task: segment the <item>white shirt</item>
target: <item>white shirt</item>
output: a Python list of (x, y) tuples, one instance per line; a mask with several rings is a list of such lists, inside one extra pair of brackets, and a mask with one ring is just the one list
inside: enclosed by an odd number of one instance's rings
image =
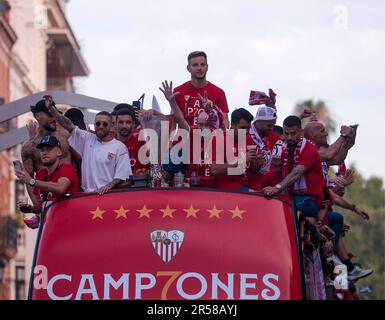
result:
[(74, 148), (82, 157), (82, 164), (81, 168), (82, 172), (82, 187), (85, 192), (94, 192), (116, 179), (127, 180), (132, 173), (127, 147), (121, 142), (115, 139), (107, 142), (100, 142), (95, 134), (78, 128), (77, 126), (72, 132), (69, 141), (70, 146)]

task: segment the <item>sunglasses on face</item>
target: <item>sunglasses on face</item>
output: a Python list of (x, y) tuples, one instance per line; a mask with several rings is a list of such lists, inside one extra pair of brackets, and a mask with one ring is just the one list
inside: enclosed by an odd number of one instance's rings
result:
[(110, 124), (108, 122), (98, 121), (94, 124), (98, 127), (102, 126), (105, 127), (106, 127)]

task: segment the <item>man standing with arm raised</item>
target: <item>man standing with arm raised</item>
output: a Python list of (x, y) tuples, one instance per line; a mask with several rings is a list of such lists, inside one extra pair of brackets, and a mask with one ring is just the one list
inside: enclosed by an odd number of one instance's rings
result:
[(103, 111), (98, 113), (95, 117), (95, 134), (80, 129), (76, 126), (67, 118), (61, 115), (54, 106), (50, 106), (49, 110), (58, 123), (71, 133), (69, 140), (70, 145), (82, 156), (82, 187), (87, 192), (97, 192), (102, 195), (111, 189), (123, 183), (132, 174), (127, 147), (121, 142), (110, 136), (110, 132), (112, 124), (112, 116), (107, 112)]
[(228, 113), (229, 111), (226, 97), (224, 91), (207, 80), (206, 75), (208, 70), (207, 57), (206, 53), (202, 51), (194, 51), (188, 55), (188, 62), (187, 69), (191, 76), (191, 80), (186, 82), (173, 90), (180, 93), (176, 98), (177, 104), (182, 111), (186, 120), (190, 126), (197, 125), (198, 116), (204, 109), (200, 96), (206, 97), (212, 101), (215, 108), (222, 113), (219, 118), (223, 118), (222, 123), (219, 124), (219, 127), (225, 128), (229, 127)]

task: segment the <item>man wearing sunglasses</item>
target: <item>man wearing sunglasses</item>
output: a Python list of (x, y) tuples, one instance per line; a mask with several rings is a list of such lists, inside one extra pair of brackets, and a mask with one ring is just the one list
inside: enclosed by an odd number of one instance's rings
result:
[(95, 134), (80, 129), (76, 126), (66, 117), (60, 114), (55, 107), (51, 106), (49, 110), (58, 123), (71, 133), (69, 140), (70, 145), (82, 156), (82, 187), (85, 192), (96, 192), (103, 194), (126, 181), (132, 173), (131, 167), (129, 164), (129, 156), (127, 148), (123, 143), (117, 140), (110, 135), (112, 124), (112, 116), (107, 112), (103, 111), (98, 113), (95, 118)]

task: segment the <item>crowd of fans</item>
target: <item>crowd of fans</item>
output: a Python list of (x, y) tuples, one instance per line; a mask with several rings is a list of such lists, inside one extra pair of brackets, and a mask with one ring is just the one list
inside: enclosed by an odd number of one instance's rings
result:
[[(123, 103), (116, 106), (112, 113), (103, 111), (96, 114), (93, 131), (87, 128), (81, 109), (71, 108), (63, 114), (57, 109), (52, 97), (46, 96), (30, 108), (37, 122), (27, 125), (31, 137), (22, 147), (22, 168), (16, 171), (17, 178), (26, 185), (32, 204), (20, 204), (20, 210), (24, 212), (36, 212), (35, 218), (25, 223), (32, 228), (39, 226), (39, 214), (47, 201), (53, 201), (68, 193), (87, 192), (96, 192), (101, 195), (114, 188), (126, 188), (134, 183), (133, 177), (149, 181), (149, 186), (157, 187), (174, 186), (178, 187), (189, 186), (222, 189), (243, 192), (263, 193), (266, 197), (282, 196), (291, 198), (305, 225), (303, 242), (308, 245), (320, 245), (319, 251), (325, 276), (331, 278), (333, 273), (329, 266), (346, 265), (350, 291), (354, 296), (354, 281), (371, 274), (374, 270), (358, 268), (351, 260), (354, 256), (345, 248), (344, 239), (349, 228), (344, 223), (343, 215), (336, 211), (336, 206), (351, 210), (366, 220), (370, 218), (365, 211), (343, 198), (345, 190), (354, 180), (354, 173), (344, 165), (349, 150), (355, 143), (357, 126), (342, 126), (338, 137), (334, 143), (328, 144), (328, 132), (312, 111), (306, 110), (299, 116), (290, 115), (284, 119), (282, 127), (277, 125), (276, 94), (270, 88), (268, 94), (252, 90), (248, 105), (256, 105), (255, 117), (244, 108), (235, 109), (228, 117), (229, 111), (224, 91), (207, 80), (206, 75), (208, 68), (207, 57), (204, 52), (197, 51), (189, 54), (187, 67), (192, 79), (174, 89), (171, 83), (164, 81), (160, 89), (171, 107), (171, 114), (165, 115), (155, 110), (139, 110), (132, 105)], [(160, 136), (149, 139), (145, 132), (151, 128)], [(331, 178), (329, 166), (337, 166), (337, 173)], [(159, 129), (163, 120), (167, 125), (167, 135)], [(160, 152), (162, 143), (166, 145), (166, 152)]]

